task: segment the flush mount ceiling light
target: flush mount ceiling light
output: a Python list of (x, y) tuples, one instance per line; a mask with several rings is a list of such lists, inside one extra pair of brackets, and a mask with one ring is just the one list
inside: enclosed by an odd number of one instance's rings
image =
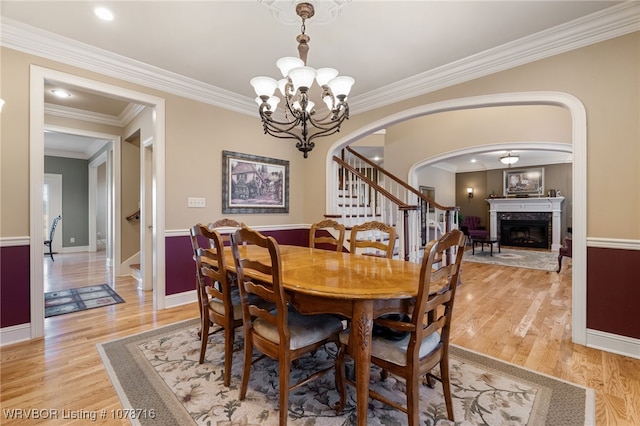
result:
[(66, 98), (71, 97), (71, 93), (67, 92), (66, 90), (60, 89), (52, 89), (51, 92), (54, 95), (59, 98)]
[(503, 164), (511, 166), (513, 164), (514, 164), (519, 161), (519, 156), (517, 155), (512, 155), (510, 150), (507, 154), (500, 156), (500, 160)]
[[(338, 71), (332, 68), (324, 68), (316, 69), (306, 66), (310, 37), (305, 34), (305, 21), (314, 16), (314, 7), (311, 3), (301, 2), (296, 5), (296, 12), (302, 21), (301, 34), (297, 36), (299, 57), (284, 57), (275, 62), (284, 78), (278, 81), (272, 78), (262, 76), (253, 78), (250, 82), (258, 96), (259, 114), (263, 124), (264, 133), (275, 137), (297, 140), (296, 148), (302, 152), (306, 158), (315, 145), (313, 140), (318, 137), (327, 136), (338, 132), (342, 123), (349, 115), (347, 97), (355, 80), (346, 76), (338, 76)], [(315, 103), (309, 99), (309, 90), (315, 80), (321, 88), (321, 98), (327, 108), (316, 111)], [(274, 95), (277, 87), (286, 101), (282, 112), (275, 112), (281, 99)]]
[(113, 13), (108, 9), (104, 7), (96, 7), (94, 10), (95, 15), (99, 18), (105, 21), (111, 21), (115, 18), (114, 17)]

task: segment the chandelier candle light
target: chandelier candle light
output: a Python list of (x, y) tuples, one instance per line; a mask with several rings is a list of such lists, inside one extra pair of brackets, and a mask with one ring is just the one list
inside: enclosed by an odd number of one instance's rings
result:
[[(262, 76), (251, 79), (250, 83), (258, 96), (256, 99), (265, 134), (280, 138), (297, 140), (296, 148), (302, 152), (306, 158), (315, 145), (313, 140), (318, 137), (327, 136), (338, 132), (342, 123), (349, 115), (347, 97), (355, 80), (346, 76), (338, 76), (338, 71), (332, 68), (324, 68), (316, 69), (306, 66), (310, 37), (305, 34), (305, 21), (314, 15), (314, 7), (311, 3), (301, 2), (296, 5), (296, 13), (302, 20), (301, 34), (297, 36), (299, 57), (284, 57), (275, 62), (284, 78), (278, 81), (272, 78)], [(309, 99), (309, 91), (314, 79), (323, 91), (321, 97), (329, 111), (321, 117), (316, 117), (315, 103)], [(278, 88), (285, 100), (284, 119), (280, 120), (273, 117), (281, 98), (273, 95)]]

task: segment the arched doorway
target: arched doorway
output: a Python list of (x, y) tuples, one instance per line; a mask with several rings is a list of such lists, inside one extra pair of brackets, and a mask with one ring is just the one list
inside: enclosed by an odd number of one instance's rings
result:
[(574, 161), (572, 170), (573, 194), (573, 230), (572, 315), (572, 342), (582, 345), (586, 344), (586, 229), (587, 221), (587, 140), (586, 111), (581, 101), (572, 95), (560, 92), (518, 92), (487, 95), (441, 101), (416, 107), (396, 113), (373, 122), (336, 141), (328, 150), (326, 158), (326, 210), (331, 211), (333, 200), (337, 199), (336, 188), (337, 170), (332, 158), (343, 148), (360, 139), (375, 132), (411, 119), (444, 112), (501, 106), (545, 105), (556, 106), (566, 109), (571, 115), (571, 138)]

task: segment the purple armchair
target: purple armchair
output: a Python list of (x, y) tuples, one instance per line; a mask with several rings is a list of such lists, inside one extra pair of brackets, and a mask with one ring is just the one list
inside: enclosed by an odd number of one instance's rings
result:
[(472, 239), (484, 239), (488, 238), (489, 234), (485, 226), (480, 226), (480, 217), (476, 216), (466, 216), (461, 224), (461, 229), (463, 233)]
[(562, 263), (562, 258), (565, 257), (572, 257), (572, 238), (567, 237), (564, 241), (563, 248), (562, 246), (559, 250), (558, 261), (558, 268), (557, 272), (559, 273), (561, 271)]

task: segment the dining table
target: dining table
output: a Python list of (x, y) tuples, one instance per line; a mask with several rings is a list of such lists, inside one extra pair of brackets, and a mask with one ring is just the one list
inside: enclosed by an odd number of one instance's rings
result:
[[(282, 283), (290, 303), (302, 314), (312, 314), (329, 313), (341, 315), (349, 319), (351, 328), (349, 344), (358, 349), (353, 351), (354, 356), (358, 425), (367, 425), (372, 333), (374, 318), (386, 313), (407, 311), (418, 292), (421, 264), (402, 260), (347, 253), (289, 245), (279, 245), (282, 268)], [(268, 257), (266, 250), (252, 245), (238, 247), (240, 256), (258, 259), (262, 256)], [(230, 250), (226, 254), (227, 266), (230, 272), (236, 272), (233, 256)], [(262, 278), (248, 276), (254, 280)]]

